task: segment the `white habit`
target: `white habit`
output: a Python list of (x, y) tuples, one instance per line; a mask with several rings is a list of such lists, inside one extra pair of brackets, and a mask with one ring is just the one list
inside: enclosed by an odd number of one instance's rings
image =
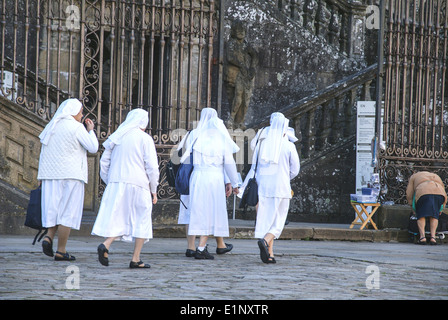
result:
[[(201, 112), (200, 119), (195, 129), (190, 132), (186, 135), (184, 137), (177, 147), (177, 151), (181, 150), (185, 145), (189, 153), (201, 130), (208, 122), (210, 120), (217, 117), (217, 113), (215, 109), (211, 108), (203, 108)], [(180, 203), (179, 209), (178, 224), (190, 224), (190, 195), (181, 195), (180, 198), (181, 202)], [(225, 173), (225, 183), (230, 183), (229, 177)]]
[[(147, 240), (152, 238), (152, 198), (151, 193), (156, 193), (157, 189), (159, 176), (157, 156), (154, 142), (151, 136), (140, 129), (145, 128), (148, 122), (148, 113), (141, 109), (134, 109), (128, 115), (125, 122), (116, 130), (117, 135), (111, 135), (108, 140), (104, 143), (105, 149), (100, 161), (100, 176), (107, 185), (103, 195), (99, 211), (91, 234), (106, 237), (121, 237), (125, 241), (132, 241), (136, 238), (142, 238)], [(139, 123), (139, 119), (147, 120)]]
[(87, 152), (96, 153), (98, 149), (98, 141), (93, 130), (88, 133), (83, 124), (79, 122), (73, 117), (81, 111), (82, 105), (78, 99), (68, 99), (61, 104), (52, 119), (43, 130), (39, 137), (42, 144), (39, 162), (39, 166), (37, 179), (42, 181), (42, 222), (44, 227), (48, 228), (60, 225), (79, 230), (82, 218), (84, 199), (84, 184), (88, 182), (88, 175)]
[(188, 197), (188, 209), (186, 213), (190, 212), (190, 217), (183, 220), (185, 223), (189, 223), (189, 235), (202, 235), (207, 236), (212, 235), (216, 237), (228, 237), (229, 232), (225, 190), (226, 176), (233, 187), (237, 187), (238, 183), (238, 178), (233, 153), (237, 152), (239, 149), (231, 138), (221, 119), (217, 117), (216, 110), (209, 108), (204, 108), (201, 112), (201, 120), (197, 129), (193, 130), (186, 144), (186, 151), (183, 155), (181, 162), (189, 158), (190, 151), (193, 150), (194, 169), (190, 178), (190, 193)]
[(228, 154), (224, 157), (212, 157), (204, 155), (196, 151), (193, 152), (194, 161), (194, 169), (190, 178), (189, 211), (190, 209), (189, 235), (212, 235), (216, 237), (228, 237), (229, 233), (228, 218), (227, 214), (225, 188), (225, 173), (229, 176), (232, 186), (236, 187), (238, 183), (238, 179), (235, 162), (232, 154)]
[[(291, 196), (291, 189), (290, 180), (297, 176), (300, 170), (300, 163), (298, 154), (295, 145), (290, 141), (294, 139), (286, 134), (288, 129), (287, 125), (288, 121), (281, 113), (274, 113), (271, 117), (271, 126), (266, 128), (261, 134), (260, 139), (256, 145), (251, 168), (245, 180), (244, 186), (246, 185), (249, 178), (253, 177), (256, 161), (258, 155), (258, 165), (256, 175), (259, 199), (255, 232), (255, 238), (262, 238), (268, 233), (274, 234), (275, 238), (279, 237), (283, 229), (288, 212)], [(254, 139), (258, 138), (258, 134)]]

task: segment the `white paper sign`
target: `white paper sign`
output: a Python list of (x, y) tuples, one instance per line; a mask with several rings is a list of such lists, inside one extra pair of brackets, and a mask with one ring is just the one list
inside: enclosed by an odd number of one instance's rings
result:
[[(362, 194), (362, 188), (367, 187), (367, 183), (371, 180), (371, 177), (374, 172), (374, 167), (372, 167), (373, 154), (372, 153), (372, 143), (375, 136), (375, 127), (376, 101), (357, 101), (357, 128), (356, 151), (356, 194)], [(382, 125), (383, 109), (382, 112), (381, 117), (380, 140), (382, 139)], [(366, 211), (371, 212), (370, 206)], [(364, 219), (368, 217), (363, 214)], [(357, 217), (356, 212), (355, 214), (355, 220)]]
[(371, 165), (372, 159), (371, 143), (375, 135), (375, 109), (376, 101), (357, 101), (357, 128), (356, 151), (356, 189), (355, 193), (360, 194), (363, 187), (367, 187), (367, 183), (370, 179), (374, 169)]

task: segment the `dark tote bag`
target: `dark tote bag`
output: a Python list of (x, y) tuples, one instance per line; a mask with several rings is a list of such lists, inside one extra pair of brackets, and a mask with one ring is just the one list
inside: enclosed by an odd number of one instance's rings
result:
[[(239, 208), (245, 208), (248, 206), (256, 206), (258, 203), (258, 185), (255, 177), (258, 164), (258, 160), (259, 152), (261, 147), (261, 143), (260, 142), (260, 147), (258, 151), (255, 169), (254, 170), (254, 174), (253, 178), (250, 178), (244, 190), (241, 201), (240, 200)], [(261, 134), (261, 132), (256, 143), (257, 145), (258, 143), (258, 139), (260, 138)]]
[[(175, 164), (171, 159), (167, 162), (166, 169), (166, 173), (167, 181), (169, 186), (175, 188), (176, 186), (175, 184), (176, 180), (176, 176), (180, 165), (179, 164)], [(179, 150), (178, 152), (178, 156), (180, 159), (181, 155), (181, 150)]]
[(42, 226), (41, 207), (41, 185), (36, 189), (31, 191), (30, 196), (29, 204), (28, 204), (26, 217), (24, 225), (33, 229), (38, 230), (38, 232), (36, 235), (32, 244), (34, 245), (36, 241), (40, 241), (47, 233), (48, 229)]
[(193, 152), (190, 153), (189, 161), (187, 162), (181, 163), (178, 169), (176, 176), (175, 183), (175, 187), (178, 193), (182, 195), (189, 195), (189, 182), (191, 174), (193, 170)]
[(256, 180), (255, 177), (254, 178), (250, 178), (246, 187), (239, 205), (239, 208), (244, 208), (248, 206), (256, 206), (258, 202), (258, 185)]

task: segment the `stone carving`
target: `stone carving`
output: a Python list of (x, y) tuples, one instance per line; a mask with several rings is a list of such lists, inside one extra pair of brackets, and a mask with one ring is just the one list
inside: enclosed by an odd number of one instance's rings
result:
[(258, 63), (258, 52), (245, 40), (246, 32), (245, 27), (241, 21), (237, 20), (232, 23), (230, 38), (227, 44), (226, 51), (226, 59), (224, 69), (224, 81), (230, 105), (230, 117), (227, 122), (227, 127), (232, 129), (237, 128), (244, 130), (245, 126), (244, 122), (252, 94), (256, 70)]
[(304, 21), (304, 25), (307, 29), (312, 31), (314, 34), (315, 30), (314, 21), (318, 7), (318, 3), (314, 0), (307, 0), (304, 5), (303, 9), (305, 18)]

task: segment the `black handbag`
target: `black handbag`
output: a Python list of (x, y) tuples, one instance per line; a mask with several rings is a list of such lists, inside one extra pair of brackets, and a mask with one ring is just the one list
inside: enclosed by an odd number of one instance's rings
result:
[[(175, 182), (177, 173), (180, 165), (179, 164), (175, 164), (171, 159), (167, 162), (166, 169), (166, 178), (169, 186), (173, 188), (175, 188)], [(179, 149), (178, 154), (179, 159), (181, 156), (181, 152)]]
[[(241, 201), (240, 200), (239, 208), (245, 208), (248, 206), (256, 206), (258, 203), (258, 185), (255, 177), (258, 164), (258, 161), (259, 151), (258, 152), (255, 169), (254, 170), (254, 174), (253, 178), (250, 178), (244, 190)], [(261, 135), (261, 132), (258, 138), (258, 140)], [(260, 150), (261, 146), (260, 142), (260, 146), (259, 150)], [(257, 139), (257, 143), (258, 145), (258, 141)]]
[(33, 229), (39, 230), (34, 238), (33, 245), (35, 244), (36, 240), (39, 241), (47, 234), (48, 230), (42, 226), (41, 210), (41, 185), (36, 189), (31, 191), (29, 204), (28, 204), (26, 217), (24, 225)]

